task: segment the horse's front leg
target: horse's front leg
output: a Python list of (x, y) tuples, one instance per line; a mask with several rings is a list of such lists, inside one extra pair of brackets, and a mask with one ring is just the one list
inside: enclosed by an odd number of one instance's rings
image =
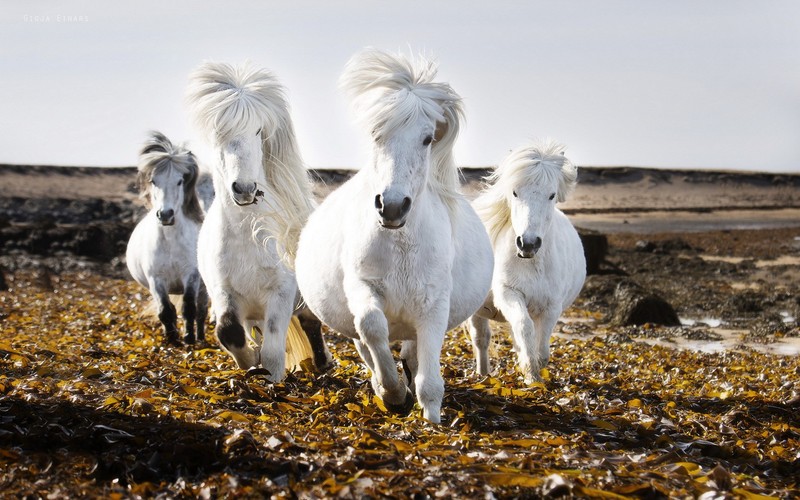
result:
[(368, 284), (358, 279), (354, 279), (345, 283), (345, 291), (349, 307), (354, 317), (355, 327), (361, 343), (369, 352), (372, 361), (373, 375), (371, 379), (374, 391), (383, 401), (388, 410), (401, 414), (408, 414), (413, 406), (414, 402), (413, 395), (399, 376), (389, 345), (389, 336), (388, 323), (382, 308), (381, 300)]
[(501, 293), (495, 295), (495, 302), (498, 307), (510, 325), (517, 354), (519, 368), (523, 375), (526, 384), (540, 380), (539, 363), (536, 353), (537, 345), (535, 341), (534, 324), (527, 309), (527, 303), (520, 292), (505, 287)]
[(550, 357), (550, 340), (554, 329), (560, 316), (560, 310), (548, 310), (538, 318), (534, 319), (537, 341), (537, 357), (536, 359), (538, 366), (539, 371), (548, 364)]
[(267, 299), (263, 336), (261, 344), (261, 366), (271, 374), (267, 377), (272, 381), (277, 382), (282, 381), (285, 375), (286, 342), (287, 332), (293, 311), (296, 291), (296, 285), (287, 283), (271, 293)]
[(490, 374), (490, 361), (489, 348), (492, 332), (488, 319), (481, 317), (476, 314), (470, 317), (468, 321), (468, 329), (472, 340), (476, 364), (476, 373), (484, 376)]
[(258, 363), (258, 351), (251, 348), (236, 307), (236, 302), (231, 294), (221, 289), (212, 289), (212, 306), (217, 319), (216, 328), (216, 335), (223, 348), (232, 355), (238, 367), (246, 370)]
[(448, 321), (449, 311), (449, 299), (446, 298), (433, 306), (421, 320), (417, 328), (416, 353), (417, 365), (415, 381), (417, 400), (422, 408), (424, 418), (433, 423), (441, 423), (441, 406), (444, 393), (444, 381), (441, 375), (440, 358)]
[(161, 281), (153, 277), (149, 280), (151, 293), (158, 306), (158, 317), (164, 328), (166, 343), (170, 345), (180, 345), (177, 323), (177, 313), (175, 307), (170, 301), (166, 285)]

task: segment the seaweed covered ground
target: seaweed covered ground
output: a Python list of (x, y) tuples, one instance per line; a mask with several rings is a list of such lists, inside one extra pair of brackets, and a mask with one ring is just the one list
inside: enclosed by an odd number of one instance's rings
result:
[[(469, 337), (461, 328), (449, 332), (441, 361), (446, 383), (442, 426), (425, 422), (416, 408), (408, 418), (389, 414), (369, 389), (368, 375), (348, 341), (328, 332), (336, 366), (324, 374), (297, 372), (278, 385), (238, 370), (210, 334), (209, 344), (189, 349), (163, 347), (157, 321), (143, 313), (147, 293), (131, 281), (76, 265), (57, 270), (49, 264), (6, 267), (7, 291), (0, 292), (0, 491), (9, 496), (48, 497), (296, 497), (528, 497), (572, 495), (583, 498), (765, 498), (793, 498), (800, 495), (800, 356), (776, 354), (761, 347), (789, 344), (798, 336), (797, 243), (800, 229), (669, 235), (611, 235), (608, 260), (558, 326), (543, 383), (526, 387), (515, 370), (506, 328), (496, 324), (495, 371), (488, 379), (474, 375)], [(668, 299), (688, 325), (678, 327), (613, 325), (614, 287), (622, 280), (632, 280)], [(714, 340), (724, 330), (736, 338), (733, 348), (714, 351), (676, 348), (682, 338)]]

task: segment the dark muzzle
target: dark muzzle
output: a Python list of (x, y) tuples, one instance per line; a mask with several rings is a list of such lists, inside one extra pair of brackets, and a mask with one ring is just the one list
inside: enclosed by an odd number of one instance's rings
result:
[(542, 239), (540, 237), (536, 237), (530, 240), (525, 240), (521, 235), (516, 238), (517, 255), (521, 258), (532, 258), (538, 251), (541, 247), (542, 243)]
[(160, 222), (164, 226), (170, 226), (174, 224), (175, 220), (175, 214), (173, 209), (166, 210), (159, 210), (155, 213)]
[(406, 219), (411, 207), (412, 201), (408, 196), (398, 200), (390, 200), (379, 194), (375, 198), (375, 207), (381, 219), (381, 224), (384, 228), (391, 229), (398, 229), (404, 226)]

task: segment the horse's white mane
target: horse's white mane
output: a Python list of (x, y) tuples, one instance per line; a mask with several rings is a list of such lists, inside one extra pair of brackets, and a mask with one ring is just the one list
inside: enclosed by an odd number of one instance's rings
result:
[[(254, 133), (260, 129), (262, 138), (263, 165), (269, 189), (273, 191), (272, 201), (278, 206), (276, 211), (266, 215), (267, 231), (274, 238), (285, 253), (288, 261), (293, 262), (301, 229), (315, 207), (307, 171), (300, 155), (284, 89), (272, 73), (266, 70), (253, 67), (249, 62), (238, 66), (222, 63), (206, 62), (191, 74), (187, 97), (190, 109), (198, 126), (215, 144), (220, 145), (234, 137)], [(266, 228), (254, 227), (254, 234)]]
[(558, 202), (564, 202), (577, 183), (577, 168), (564, 156), (565, 146), (551, 139), (519, 147), (510, 153), (486, 180), (489, 185), (474, 203), (475, 209), (486, 227), (493, 245), (506, 227), (510, 224), (511, 211), (508, 201), (509, 194), (519, 186), (545, 183), (551, 183), (557, 178), (558, 187), (556, 196)]
[(433, 81), (437, 73), (437, 63), (420, 56), (415, 59), (391, 54), (369, 47), (353, 57), (347, 64), (339, 83), (352, 100), (353, 105), (363, 124), (377, 141), (391, 136), (398, 130), (422, 115), (436, 122), (435, 141), (432, 146), (432, 178), (428, 181), (440, 195), (453, 214), (455, 207), (460, 185), (457, 170), (452, 153), (453, 145), (458, 134), (463, 114), (461, 98), (449, 84)]
[(175, 145), (163, 134), (157, 131), (150, 131), (147, 138), (140, 151), (137, 167), (137, 183), (140, 193), (140, 197), (145, 200), (145, 204), (149, 209), (150, 181), (154, 175), (172, 167), (184, 177), (184, 204), (182, 208), (187, 216), (199, 222), (203, 220), (203, 213), (200, 207), (195, 188), (199, 173), (199, 168), (195, 157), (192, 152), (182, 145)]

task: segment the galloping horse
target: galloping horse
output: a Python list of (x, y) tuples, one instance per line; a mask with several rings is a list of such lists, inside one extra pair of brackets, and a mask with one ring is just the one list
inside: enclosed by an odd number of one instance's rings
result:
[[(247, 65), (236, 66), (211, 62), (201, 65), (191, 76), (187, 99), (195, 121), (210, 141), (217, 157), (213, 166), (214, 198), (199, 236), (198, 254), (200, 271), (208, 288), (217, 322), (216, 333), (221, 344), (233, 357), (240, 368), (246, 369), (261, 364), (274, 382), (284, 379), (287, 330), (298, 298), (293, 263), (300, 230), (314, 207), (308, 175), (297, 148), (293, 126), (283, 88), (270, 72)], [(327, 365), (331, 358), (321, 334), (319, 320), (307, 318), (305, 329), (312, 347), (314, 363), (318, 368)], [(260, 348), (250, 345), (248, 335), (253, 332), (260, 337)]]
[(150, 210), (134, 229), (127, 246), (126, 257), (128, 268), (135, 281), (149, 289), (158, 306), (158, 317), (163, 325), (167, 343), (179, 345), (176, 310), (169, 298), (169, 294), (183, 294), (183, 315), (185, 326), (184, 342), (191, 344), (198, 340), (204, 340), (204, 329), (207, 312), (208, 297), (197, 267), (197, 247), (198, 235), (203, 219), (203, 214), (195, 188), (198, 177), (198, 166), (192, 153), (184, 148), (175, 146), (161, 133), (153, 132), (140, 151), (137, 182), (141, 197), (145, 199)]
[[(446, 331), (466, 320), (483, 303), (490, 286), (493, 260), (490, 241), (474, 210), (459, 192), (458, 173), (451, 154), (462, 114), (461, 99), (448, 84), (434, 81), (437, 66), (423, 59), (415, 61), (369, 48), (350, 60), (342, 78), (342, 86), (354, 99), (355, 108), (373, 139), (373, 160), (324, 200), (302, 231), (296, 261), (298, 284), (307, 304), (322, 321), (352, 339), (372, 375), (370, 384), (389, 409), (408, 414), (414, 402), (413, 387), (425, 418), (438, 424), (445, 384), (440, 373), (440, 354)], [(388, 343), (403, 340), (401, 354), (410, 380), (400, 378)]]
[(489, 319), (510, 322), (519, 367), (527, 383), (540, 379), (540, 370), (548, 363), (550, 355), (550, 337), (560, 315), (578, 296), (585, 280), (586, 266), (581, 240), (569, 220), (556, 206), (556, 202), (564, 202), (576, 183), (577, 169), (564, 155), (564, 146), (553, 141), (534, 143), (515, 150), (502, 162), (489, 179), (491, 185), (473, 203), (486, 227), (494, 246), (495, 260), (492, 290), (484, 306), (470, 319), (469, 326), (476, 357), (477, 372), (485, 376), (490, 371), (488, 350), (491, 334)]

